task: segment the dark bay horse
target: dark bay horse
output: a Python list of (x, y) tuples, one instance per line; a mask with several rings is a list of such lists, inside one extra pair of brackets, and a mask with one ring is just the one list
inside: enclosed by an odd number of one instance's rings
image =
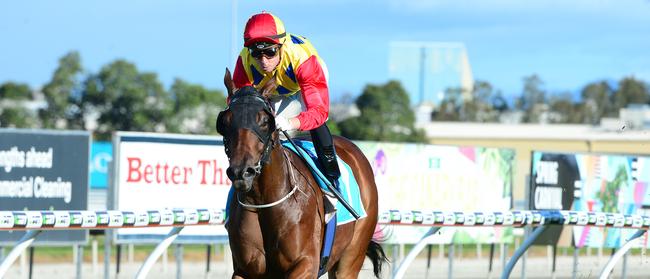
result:
[[(235, 90), (230, 73), (227, 69), (224, 79), (230, 102), (229, 107), (220, 113), (216, 123), (218, 132), (223, 135), (224, 143), (230, 164), (227, 174), (236, 190), (229, 207), (230, 216), (226, 227), (232, 252), (234, 271), (232, 278), (316, 278), (319, 270), (320, 256), (325, 230), (324, 195), (312, 176), (308, 168), (296, 154), (282, 147), (279, 141), (279, 133), (275, 128), (273, 111), (266, 97), (275, 85), (266, 86), (259, 92), (251, 86)], [(353, 143), (341, 137), (335, 137), (335, 146), (338, 154), (351, 168), (360, 188), (361, 197), (367, 217), (337, 227), (335, 239), (327, 266), (329, 278), (357, 278), (366, 256), (370, 258), (375, 276), (379, 277), (382, 265), (387, 259), (380, 245), (372, 239), (378, 217), (378, 205), (377, 192), (371, 167), (365, 156)]]

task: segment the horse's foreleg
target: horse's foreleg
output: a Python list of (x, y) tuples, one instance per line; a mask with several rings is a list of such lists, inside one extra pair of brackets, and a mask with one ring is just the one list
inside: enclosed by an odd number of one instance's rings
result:
[(233, 257), (233, 262), (234, 272), (232, 278), (240, 279), (244, 278), (248, 279), (263, 278), (266, 271), (266, 260), (264, 255), (262, 251), (254, 247), (247, 245), (243, 245), (239, 248), (240, 254), (236, 255), (239, 257)]
[(313, 261), (312, 257), (303, 257), (289, 270), (287, 278), (291, 279), (304, 278), (316, 278), (318, 273), (318, 264)]

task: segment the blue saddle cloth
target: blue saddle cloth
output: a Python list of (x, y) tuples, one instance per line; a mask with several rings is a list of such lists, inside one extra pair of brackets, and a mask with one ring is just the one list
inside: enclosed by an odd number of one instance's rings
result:
[[(362, 218), (367, 216), (361, 200), (359, 186), (354, 178), (353, 173), (349, 165), (339, 158), (338, 162), (341, 173), (341, 175), (338, 181), (339, 191), (342, 196)], [(293, 140), (301, 151), (295, 150), (289, 141), (283, 141), (282, 145), (291, 150), (299, 155), (304, 157), (314, 170), (318, 170), (320, 173), (313, 176), (322, 190), (329, 193), (326, 183), (320, 178), (325, 176), (320, 170), (317, 163), (317, 157), (313, 143), (309, 141)], [(337, 225), (340, 225), (355, 221), (354, 216), (338, 201), (335, 206), (337, 210)], [(226, 220), (229, 215), (230, 202), (234, 202), (234, 187), (230, 187), (226, 207)]]

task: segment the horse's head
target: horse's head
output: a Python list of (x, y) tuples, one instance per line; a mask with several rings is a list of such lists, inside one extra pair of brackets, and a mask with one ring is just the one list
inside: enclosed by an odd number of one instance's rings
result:
[(224, 82), (228, 91), (229, 105), (224, 111), (220, 112), (216, 122), (217, 131), (224, 137), (224, 145), (230, 164), (226, 172), (236, 190), (246, 192), (252, 189), (254, 179), (261, 171), (262, 166), (268, 161), (271, 150), (278, 137), (272, 107), (265, 96), (273, 89), (274, 84), (269, 84), (263, 88), (261, 93), (251, 86), (235, 89), (229, 72), (226, 68), (226, 74), (224, 78)]

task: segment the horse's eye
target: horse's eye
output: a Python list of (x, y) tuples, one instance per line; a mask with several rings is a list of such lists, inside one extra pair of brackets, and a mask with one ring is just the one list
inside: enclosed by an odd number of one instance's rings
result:
[(268, 116), (263, 116), (261, 120), (261, 122), (260, 127), (265, 128), (267, 128), (269, 125), (270, 121), (270, 117)]

